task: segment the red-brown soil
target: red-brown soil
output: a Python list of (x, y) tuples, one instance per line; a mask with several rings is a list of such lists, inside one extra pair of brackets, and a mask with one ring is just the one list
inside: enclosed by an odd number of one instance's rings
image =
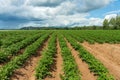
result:
[(57, 52), (55, 60), (55, 63), (53, 68), (54, 68), (51, 73), (52, 76), (50, 78), (50, 76), (44, 79), (47, 80), (61, 80), (60, 75), (62, 75), (63, 74), (62, 69), (63, 60), (61, 55), (61, 51), (58, 39), (57, 40)]
[(11, 80), (35, 80), (35, 69), (41, 57), (41, 53), (43, 50), (44, 49), (47, 47), (48, 43), (48, 41), (49, 39), (45, 41), (42, 47), (41, 47), (36, 51), (36, 55), (33, 56), (28, 60), (27, 61), (24, 65), (23, 67), (22, 65), (22, 68), (15, 70), (14, 74), (12, 75)]
[(100, 44), (96, 43), (94, 44), (90, 44), (86, 42), (82, 43), (82, 44), (86, 49), (87, 50), (92, 54), (103, 63), (110, 72), (112, 74), (113, 74), (116, 79), (116, 80), (120, 80), (120, 46), (117, 44), (113, 45), (115, 44), (110, 44), (104, 43), (106, 44)]
[(94, 76), (94, 74), (90, 72), (88, 65), (84, 62), (83, 62), (81, 58), (80, 60), (79, 53), (79, 52), (75, 50), (67, 40), (66, 39), (67, 45), (70, 49), (75, 60), (77, 64), (79, 70), (82, 75), (81, 78), (83, 80), (96, 80), (97, 78), (97, 76)]

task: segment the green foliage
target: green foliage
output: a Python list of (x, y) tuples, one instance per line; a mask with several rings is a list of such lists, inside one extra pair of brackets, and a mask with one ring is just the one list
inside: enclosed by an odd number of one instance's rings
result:
[(120, 16), (117, 16), (116, 19), (116, 25), (119, 30), (120, 28)]
[(48, 32), (47, 34), (46, 34), (38, 39), (36, 42), (27, 47), (22, 55), (17, 56), (14, 58), (8, 63), (2, 67), (0, 69), (0, 80), (9, 80), (10, 78), (10, 77), (14, 71), (15, 70), (19, 68), (19, 67), (23, 65), (23, 64), (31, 55), (35, 55), (36, 54), (36, 50), (41, 46), (46, 38), (48, 38), (49, 34)]
[(100, 44), (105, 43), (120, 43), (120, 31), (118, 30), (86, 30), (82, 31), (78, 30), (71, 30), (69, 31), (63, 31), (61, 32), (65, 34), (64, 35), (68, 34), (69, 35), (77, 40), (82, 43), (82, 42), (86, 41), (92, 44), (96, 42), (98, 43), (102, 43)]
[(56, 36), (53, 34), (50, 39), (48, 45), (48, 46), (42, 53), (42, 58), (40, 60), (36, 69), (36, 77), (38, 80), (42, 80), (48, 75), (50, 75), (50, 72), (49, 72), (51, 68), (52, 64), (53, 66), (54, 61), (54, 57), (57, 49), (56, 48)]
[[(8, 61), (10, 57), (8, 56), (11, 56), (16, 55), (19, 50), (26, 47), (37, 40), (42, 34), (41, 33), (33, 36), (31, 36), (26, 39), (25, 39), (22, 41), (15, 44), (13, 44), (10, 46), (6, 48), (2, 51), (0, 53), (0, 62), (4, 62)], [(44, 34), (44, 33), (43, 32), (43, 34)]]
[(116, 19), (115, 18), (111, 18), (111, 20), (109, 22), (110, 26), (114, 27), (113, 28), (113, 29), (117, 29), (116, 23)]
[(2, 44), (2, 43), (1, 39), (0, 42), (0, 48)]
[(75, 49), (77, 45), (78, 48), (75, 50), (79, 51), (80, 55), (79, 53), (80, 58), (82, 58), (82, 60), (86, 62), (89, 66), (89, 69), (93, 72), (98, 76), (97, 80), (115, 80), (114, 77), (110, 74), (109, 73), (107, 69), (100, 61), (95, 58), (92, 54), (85, 50), (83, 46), (76, 42), (76, 40), (67, 35), (66, 37), (67, 39)]
[(103, 29), (109, 29), (109, 23), (107, 19), (106, 18), (103, 22)]
[(63, 59), (64, 75), (63, 77), (62, 75), (62, 79), (65, 80), (81, 80), (80, 73), (78, 70), (77, 65), (75, 62), (75, 61), (72, 55), (70, 50), (67, 46), (66, 41), (65, 43), (64, 36), (63, 38), (60, 34), (58, 37), (59, 37), (59, 41), (61, 49), (61, 51)]
[[(61, 35), (64, 35), (74, 48), (75, 50), (79, 51), (80, 55), (79, 53), (80, 58), (88, 64), (90, 71), (96, 73), (94, 74), (98, 76), (97, 80), (114, 80), (114, 78), (109, 72), (106, 67), (89, 52), (85, 50), (83, 46), (79, 43), (86, 41), (92, 44), (97, 43), (95, 42), (102, 43), (120, 43), (120, 31), (116, 30), (96, 30), (98, 31), (90, 30), (86, 30), (82, 31), (76, 30), (71, 30), (67, 31), (63, 30), (64, 31), (58, 31), (56, 34), (56, 31), (53, 31), (54, 33), (51, 37), (49, 41), (48, 46), (42, 53), (42, 56), (36, 69), (36, 78), (39, 80), (43, 80), (47, 75), (51, 75), (50, 72), (52, 66), (54, 62), (54, 56), (56, 52), (56, 38), (55, 34), (58, 35), (62, 55), (63, 59), (63, 68), (64, 74), (60, 76), (62, 80), (81, 80), (81, 76), (76, 64), (76, 63), (72, 55), (70, 50), (67, 46), (66, 42), (63, 36)], [(36, 51), (43, 43), (48, 37), (48, 35), (52, 32), (46, 31), (30, 31), (30, 33), (26, 32), (27, 31), (19, 32), (15, 31), (17, 36), (15, 38), (13, 32), (6, 32), (2, 31), (4, 32), (0, 32), (1, 45), (0, 54), (0, 61), (1, 63), (10, 60), (10, 61), (0, 68), (0, 80), (8, 80), (15, 70), (21, 67), (27, 59), (33, 55), (35, 55)], [(25, 48), (25, 51), (21, 54), (18, 55), (17, 53), (21, 48)], [(26, 35), (26, 36), (23, 35), (27, 34)], [(10, 58), (11, 56), (12, 58), (12, 59)], [(112, 23), (111, 25), (113, 25)], [(119, 22), (119, 19), (118, 20)]]
[[(106, 18), (103, 23), (103, 27), (105, 30), (107, 26), (113, 27), (111, 28), (116, 30), (119, 29), (120, 29), (120, 16), (118, 15), (114, 18), (112, 18), (108, 21)], [(109, 29), (110, 29), (110, 28), (109, 27)]]

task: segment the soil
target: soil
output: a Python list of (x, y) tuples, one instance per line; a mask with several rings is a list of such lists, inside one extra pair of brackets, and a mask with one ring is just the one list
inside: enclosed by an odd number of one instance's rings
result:
[(91, 73), (88, 66), (85, 62), (82, 61), (82, 59), (80, 59), (79, 54), (79, 52), (75, 50), (67, 40), (66, 39), (67, 45), (70, 49), (75, 60), (77, 64), (79, 70), (82, 75), (81, 78), (83, 80), (96, 80), (97, 78), (98, 77), (93, 74), (95, 73)]
[(25, 50), (26, 49), (22, 49), (18, 51), (18, 54), (22, 54)]
[(107, 69), (108, 67), (109, 72), (117, 79), (115, 80), (120, 80), (120, 46), (117, 44), (107, 44), (109, 43), (101, 44), (96, 43), (94, 44), (90, 44), (86, 42), (82, 43), (82, 44), (86, 49), (87, 50), (92, 54), (103, 63), (106, 67)]
[(1, 67), (4, 65), (0, 64), (0, 68)]
[(48, 76), (48, 77), (44, 79), (46, 80), (61, 80), (60, 75), (64, 74), (63, 73), (62, 68), (63, 60), (61, 55), (61, 51), (58, 39), (57, 40), (57, 52), (55, 60), (55, 64), (54, 64), (52, 72), (51, 70), (51, 75), (53, 76)]
[(113, 44), (115, 45), (119, 47), (120, 47), (120, 44)]
[(27, 59), (26, 63), (22, 66), (23, 67), (16, 70), (15, 71), (13, 75), (11, 76), (11, 80), (35, 80), (35, 69), (41, 57), (41, 53), (43, 50), (44, 49), (47, 47), (49, 39), (47, 39), (43, 44), (43, 46), (39, 48), (36, 52), (36, 55), (32, 56), (28, 61)]

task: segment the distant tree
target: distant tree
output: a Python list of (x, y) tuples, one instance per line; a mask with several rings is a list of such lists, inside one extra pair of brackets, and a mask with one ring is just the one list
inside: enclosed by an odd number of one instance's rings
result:
[(88, 26), (83, 26), (83, 30), (85, 30), (87, 27)]
[(106, 18), (103, 22), (103, 29), (109, 29), (109, 23), (107, 19)]
[(117, 28), (119, 28), (120, 30), (120, 16), (117, 16), (116, 19), (116, 24)]
[(69, 30), (69, 28), (67, 27), (63, 28), (66, 30)]
[(93, 25), (93, 30), (96, 30), (97, 28), (97, 26)]
[(114, 30), (115, 29), (120, 29), (120, 16), (118, 14), (115, 18), (111, 18), (109, 22), (110, 26), (112, 26)]
[(2, 41), (0, 39), (0, 47), (2, 45)]
[(113, 29), (117, 29), (116, 20), (116, 18), (111, 18), (109, 22), (110, 26), (114, 27), (113, 28)]

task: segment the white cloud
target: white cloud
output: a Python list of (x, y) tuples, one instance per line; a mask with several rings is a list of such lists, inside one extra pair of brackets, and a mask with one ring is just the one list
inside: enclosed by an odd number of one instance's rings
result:
[(109, 14), (105, 16), (105, 19), (111, 20), (109, 19), (114, 18), (118, 15), (116, 14)]
[(95, 25), (101, 25), (103, 21), (103, 19), (97, 18), (90, 18), (86, 19), (88, 18), (84, 18), (90, 14), (74, 14), (76, 15), (63, 16), (65, 15), (60, 16), (62, 15), (58, 16), (54, 17), (56, 18), (52, 18), (48, 20), (41, 21), (40, 23), (36, 21), (34, 22), (26, 23), (19, 26), (32, 26), (30, 25), (37, 26), (47, 26), (45, 27), (50, 26), (79, 26), (88, 25), (86, 26), (92, 25), (90, 26)]
[(111, 11), (106, 13), (106, 15), (111, 14), (119, 14), (120, 12), (120, 10), (114, 10), (116, 11)]
[(90, 20), (89, 25), (94, 25), (92, 24), (97, 25), (102, 25), (103, 21), (103, 19), (99, 18), (90, 18), (89, 22)]
[[(0, 15), (1, 15), (4, 17), (0, 17), (0, 20), (7, 20), (3, 18), (13, 17), (27, 20), (29, 20), (23, 23), (20, 23), (19, 27), (20, 26), (31, 25), (36, 26), (34, 25), (41, 26), (59, 26), (63, 26), (84, 25), (88, 24), (91, 25), (97, 25), (101, 23), (102, 19), (98, 18), (85, 18), (89, 15), (88, 12), (89, 11), (99, 8), (103, 7), (111, 2), (112, 0), (79, 0), (0, 0)], [(15, 20), (16, 22), (16, 19)]]

